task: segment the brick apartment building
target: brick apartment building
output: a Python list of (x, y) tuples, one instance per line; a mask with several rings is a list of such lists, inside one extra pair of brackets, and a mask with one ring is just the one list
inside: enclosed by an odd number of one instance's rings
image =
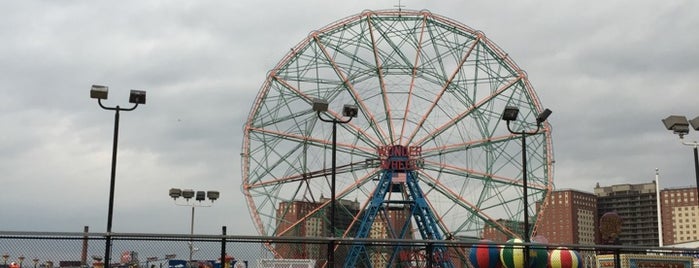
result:
[(550, 198), (544, 201), (545, 210), (537, 225), (536, 234), (545, 237), (551, 244), (576, 244), (593, 245), (596, 241), (596, 231), (599, 220), (597, 213), (597, 196), (593, 194), (575, 190), (568, 189), (566, 190), (558, 190), (551, 193)]
[(684, 188), (664, 189), (660, 191), (661, 195), (661, 207), (663, 240), (663, 244), (667, 245), (690, 242), (691, 241), (699, 241), (699, 234), (697, 234), (698, 228), (697, 229), (699, 210), (697, 196), (697, 188), (693, 187), (686, 187)]

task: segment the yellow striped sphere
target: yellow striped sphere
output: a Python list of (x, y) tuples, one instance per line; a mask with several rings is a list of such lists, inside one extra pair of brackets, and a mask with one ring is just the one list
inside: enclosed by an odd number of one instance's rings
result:
[[(511, 239), (506, 242), (506, 245), (501, 250), (500, 258), (502, 263), (505, 268), (525, 268), (524, 264), (524, 247), (519, 245), (513, 245), (516, 244), (523, 243), (522, 239)], [(541, 248), (533, 246), (530, 246), (529, 253), (529, 264), (526, 268), (546, 268), (548, 260), (548, 253), (543, 247)]]

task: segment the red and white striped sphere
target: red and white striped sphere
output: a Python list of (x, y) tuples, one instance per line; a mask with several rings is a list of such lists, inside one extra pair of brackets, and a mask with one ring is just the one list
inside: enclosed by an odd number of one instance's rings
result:
[(551, 268), (578, 268), (583, 266), (582, 262), (582, 258), (580, 257), (579, 253), (573, 250), (568, 249), (564, 248), (558, 248), (554, 250), (549, 254), (549, 264)]

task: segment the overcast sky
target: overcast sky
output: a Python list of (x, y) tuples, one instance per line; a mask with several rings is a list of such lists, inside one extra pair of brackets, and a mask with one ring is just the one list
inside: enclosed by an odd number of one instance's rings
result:
[[(95, 232), (104, 232), (106, 228), (114, 112), (103, 110), (88, 96), (91, 84), (109, 85), (111, 93), (105, 105), (127, 107), (129, 89), (147, 90), (147, 103), (130, 112), (121, 112), (118, 164), (113, 232), (188, 233), (190, 209), (176, 205), (166, 194), (171, 187), (221, 191), (221, 197), (212, 207), (197, 209), (196, 233), (217, 234), (225, 224), (229, 234), (256, 235), (241, 190), (240, 155), (244, 122), (267, 73), (293, 47), (313, 30), (367, 9), (392, 9), (399, 1), (270, 1), (2, 1), (0, 10), (0, 231), (81, 231), (86, 224)], [(650, 182), (659, 167), (662, 187), (695, 186), (691, 147), (681, 145), (677, 136), (664, 129), (660, 120), (671, 114), (699, 117), (699, 1), (448, 1), (403, 0), (404, 9), (428, 10), (484, 32), (526, 71), (543, 105), (554, 111), (552, 117), (556, 187), (592, 191), (598, 181), (601, 185)], [(687, 140), (699, 139), (699, 132), (692, 132)]]

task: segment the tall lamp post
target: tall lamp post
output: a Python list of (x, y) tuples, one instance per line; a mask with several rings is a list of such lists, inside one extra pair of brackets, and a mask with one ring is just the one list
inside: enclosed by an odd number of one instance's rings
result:
[[(332, 136), (331, 185), (331, 197), (330, 220), (330, 237), (334, 239), (335, 235), (336, 219), (335, 215), (336, 207), (336, 196), (335, 192), (336, 188), (336, 156), (337, 134), (337, 124), (344, 124), (350, 122), (353, 118), (357, 117), (358, 111), (357, 106), (348, 104), (343, 106), (342, 115), (348, 119), (344, 120), (340, 120), (334, 117), (328, 118), (323, 118), (322, 113), (328, 111), (328, 100), (320, 99), (315, 98), (312, 103), (312, 109), (316, 112), (319, 119), (324, 122), (328, 122), (332, 123)], [(328, 260), (328, 267), (333, 268), (334, 266), (334, 240), (330, 239), (327, 256)]]
[[(169, 196), (175, 200), (175, 204), (179, 206), (186, 206), (191, 207), (191, 217), (190, 232), (190, 236), (194, 236), (194, 223), (195, 207), (211, 207), (214, 201), (218, 199), (221, 194), (217, 191), (195, 191), (190, 189), (186, 189), (182, 190), (177, 188), (171, 188), (169, 191)], [(189, 259), (188, 264), (190, 268), (192, 264), (193, 255), (195, 250), (193, 243), (193, 237), (190, 237), (189, 248)], [(178, 203), (177, 200), (179, 197), (183, 197), (187, 203)], [(210, 200), (212, 204), (203, 204), (201, 203), (207, 199)], [(197, 202), (190, 202), (190, 199), (194, 197)]]
[[(536, 129), (532, 131), (530, 130), (513, 131), (510, 125), (511, 121), (517, 120), (519, 109), (516, 107), (510, 106), (506, 106), (502, 115), (502, 120), (506, 121), (507, 128), (510, 133), (518, 135), (521, 135), (522, 155), (522, 174), (524, 217), (524, 227), (523, 238), (525, 243), (530, 243), (529, 226), (529, 216), (528, 193), (527, 170), (527, 161), (526, 138), (527, 135), (533, 135), (539, 133), (542, 124), (550, 115), (553, 111), (546, 109), (539, 114), (536, 118)], [(525, 245), (524, 259), (525, 267), (528, 267), (529, 261), (529, 253), (528, 246)]]
[(699, 116), (693, 119), (688, 121), (686, 117), (677, 115), (672, 115), (662, 120), (663, 123), (667, 129), (673, 131), (674, 134), (678, 134), (682, 144), (693, 147), (694, 160), (695, 170), (695, 176), (697, 187), (697, 200), (699, 203), (699, 151), (698, 153), (699, 142), (695, 141), (691, 142), (684, 141), (684, 135), (689, 134), (689, 125), (691, 124), (692, 128), (699, 131)]
[(108, 87), (101, 85), (93, 85), (90, 92), (90, 98), (97, 99), (100, 107), (106, 110), (115, 111), (114, 130), (113, 138), (112, 157), (111, 168), (110, 187), (108, 211), (107, 226), (106, 235), (104, 260), (107, 268), (109, 268), (111, 251), (111, 232), (113, 211), (114, 199), (114, 192), (116, 173), (117, 150), (119, 125), (119, 115), (120, 111), (131, 111), (137, 108), (139, 104), (145, 104), (146, 100), (146, 92), (139, 90), (130, 90), (129, 103), (135, 104), (130, 108), (122, 108), (118, 105), (114, 107), (107, 107), (102, 104), (102, 100), (106, 100), (108, 97)]

